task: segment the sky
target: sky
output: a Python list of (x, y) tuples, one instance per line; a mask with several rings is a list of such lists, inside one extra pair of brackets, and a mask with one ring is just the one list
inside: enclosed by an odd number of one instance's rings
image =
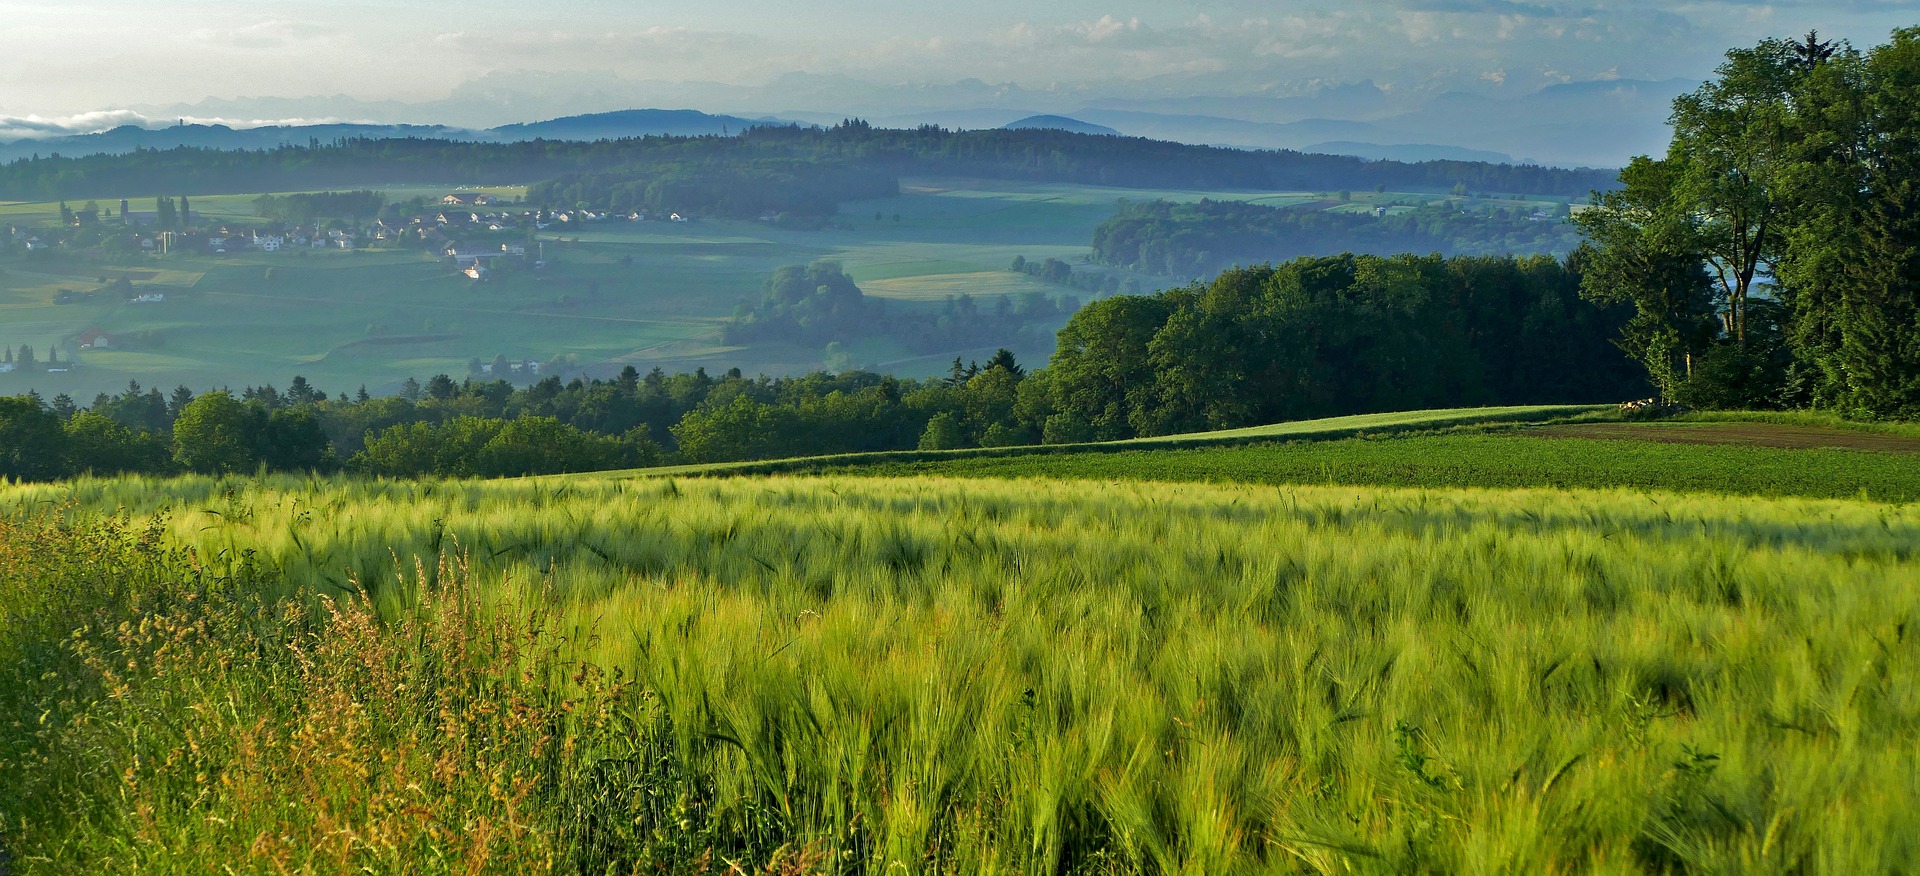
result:
[[(302, 104), (314, 116), (369, 115), (371, 106), (439, 103), (438, 113), (458, 113), (448, 98), (511, 89), (519, 102), (490, 123), (539, 118), (539, 98), (610, 82), (619, 100), (671, 99), (770, 104), (696, 107), (716, 111), (862, 111), (863, 85), (929, 89), (929, 102), (944, 98), (934, 87), (965, 80), (1078, 100), (1303, 95), (1332, 85), (1368, 81), (1402, 98), (1459, 90), (1496, 96), (1524, 94), (1567, 81), (1704, 79), (1727, 48), (1816, 28), (1870, 47), (1895, 27), (1920, 24), (1920, 0), (1680, 0), (1227, 0), (1203, 3), (1136, 0), (969, 0), (963, 3), (904, 0), (679, 0), (448, 0), (214, 3), (197, 0), (30, 0), (0, 3), (0, 116), (63, 123), (108, 111), (201, 105), (229, 111), (276, 108), (238, 98), (327, 98)], [(670, 83), (717, 83), (737, 90), (671, 88)], [(469, 124), (484, 120), (421, 118), (412, 121)]]

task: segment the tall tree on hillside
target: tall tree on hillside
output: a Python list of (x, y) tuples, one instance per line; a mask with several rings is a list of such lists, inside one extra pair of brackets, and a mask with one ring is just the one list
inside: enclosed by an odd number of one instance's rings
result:
[(1675, 133), (1667, 155), (1674, 197), (1667, 203), (1693, 227), (1700, 252), (1717, 282), (1724, 333), (1735, 346), (1747, 343), (1749, 305), (1758, 284), (1771, 275), (1786, 241), (1792, 175), (1798, 167), (1794, 93), (1808, 68), (1798, 61), (1802, 50), (1791, 40), (1766, 40), (1754, 48), (1730, 51), (1716, 78), (1675, 101), (1672, 122)]
[[(1787, 296), (1773, 284), (1795, 258), (1792, 243), (1811, 215), (1808, 190), (1829, 190), (1833, 185), (1810, 174), (1810, 153), (1824, 142), (1809, 133), (1823, 125), (1807, 90), (1838, 49), (1809, 33), (1807, 43), (1776, 39), (1729, 52), (1715, 79), (1674, 101), (1672, 140), (1664, 159), (1637, 158), (1622, 172), (1620, 189), (1595, 195), (1593, 208), (1574, 218), (1592, 243), (1586, 255), (1584, 289), (1596, 301), (1632, 301), (1638, 313), (1618, 343), (1643, 366), (1663, 393), (1673, 392), (1706, 359), (1714, 363), (1699, 380), (1739, 384), (1710, 387), (1713, 398), (1745, 405), (1777, 403), (1789, 369), (1776, 300)], [(1702, 310), (1715, 316), (1718, 327), (1702, 328)]]

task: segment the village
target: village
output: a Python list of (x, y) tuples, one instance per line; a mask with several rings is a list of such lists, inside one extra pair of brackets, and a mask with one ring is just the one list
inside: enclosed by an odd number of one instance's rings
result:
[[(473, 279), (484, 279), (501, 259), (525, 259), (536, 232), (579, 227), (589, 223), (653, 221), (656, 217), (641, 211), (614, 213), (584, 209), (546, 209), (507, 204), (486, 193), (455, 192), (440, 197), (433, 212), (397, 210), (394, 203), (373, 219), (335, 218), (298, 223), (228, 218), (215, 222), (187, 205), (174, 209), (171, 199), (161, 198), (162, 209), (136, 212), (128, 200), (120, 200), (118, 212), (90, 203), (79, 211), (60, 204), (60, 221), (52, 226), (8, 225), (0, 247), (29, 254), (61, 251), (80, 256), (112, 257), (139, 254), (158, 256), (177, 254), (219, 255), (323, 250), (352, 251), (369, 248), (422, 249), (452, 259), (457, 270)], [(676, 211), (656, 218), (677, 223), (692, 221)]]

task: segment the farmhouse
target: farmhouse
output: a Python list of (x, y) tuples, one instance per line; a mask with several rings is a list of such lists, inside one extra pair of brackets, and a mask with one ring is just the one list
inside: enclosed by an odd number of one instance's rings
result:
[(451, 206), (482, 206), (491, 204), (495, 201), (492, 196), (482, 193), (453, 193), (442, 197), (441, 204)]
[(142, 304), (163, 303), (166, 299), (165, 293), (144, 293), (135, 297), (131, 302), (135, 304)]
[(110, 349), (113, 345), (113, 338), (96, 326), (89, 329), (76, 338), (79, 348), (84, 350), (93, 349)]

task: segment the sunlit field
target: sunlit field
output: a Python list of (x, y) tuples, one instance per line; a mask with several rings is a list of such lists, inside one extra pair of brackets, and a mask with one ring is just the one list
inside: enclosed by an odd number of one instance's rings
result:
[(345, 871), (1315, 873), (1492, 872), (1891, 872), (1920, 856), (1919, 511), (1912, 505), (1639, 492), (1286, 487), (936, 478), (764, 477), (429, 483), (128, 479), (0, 489), (6, 709), (0, 811), (22, 867), (59, 872)]

